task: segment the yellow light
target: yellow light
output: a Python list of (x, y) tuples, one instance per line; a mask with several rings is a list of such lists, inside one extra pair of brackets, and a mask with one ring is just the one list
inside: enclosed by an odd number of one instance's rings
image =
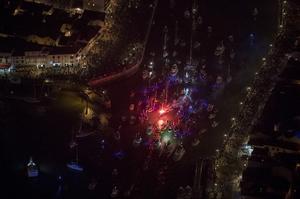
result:
[(84, 111), (83, 118), (87, 120), (89, 120), (93, 118), (94, 114), (93, 110), (89, 107), (86, 107)]

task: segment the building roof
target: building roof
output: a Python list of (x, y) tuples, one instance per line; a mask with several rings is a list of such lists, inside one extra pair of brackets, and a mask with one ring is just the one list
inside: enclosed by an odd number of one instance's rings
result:
[(1, 70), (5, 69), (9, 69), (11, 65), (12, 64), (1, 64), (0, 62), (0, 69), (3, 69)]
[[(0, 6), (0, 19), (7, 19), (0, 21), (0, 34), (6, 35), (9, 37), (0, 37), (0, 52), (14, 52), (14, 55), (22, 55), (22, 52), (29, 51), (39, 50), (44, 46), (48, 47), (49, 46), (31, 43), (25, 39), (30, 37), (28, 36), (36, 35), (36, 40), (43, 40), (43, 38), (51, 38), (53, 42), (58, 42), (57, 44), (64, 47), (52, 47), (51, 53), (57, 52), (66, 53), (74, 53), (74, 51), (79, 49), (86, 45), (89, 40), (96, 35), (100, 28), (101, 27), (92, 26), (88, 25), (90, 20), (104, 20), (104, 13), (85, 10), (82, 16), (79, 14), (72, 14), (65, 11), (65, 10), (53, 8), (50, 6), (31, 2), (19, 1), (20, 3), (13, 1), (13, 2), (4, 6)], [(66, 37), (64, 32), (60, 31), (63, 24), (68, 24), (72, 34), (70, 37)], [(21, 11), (18, 15), (13, 15), (17, 7)], [(45, 14), (51, 9), (53, 13)]]

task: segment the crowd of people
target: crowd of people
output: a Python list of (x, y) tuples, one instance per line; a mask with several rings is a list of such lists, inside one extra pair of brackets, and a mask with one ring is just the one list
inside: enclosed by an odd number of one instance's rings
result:
[[(137, 0), (132, 0), (130, 1), (111, 1), (106, 16), (104, 27), (102, 28), (100, 36), (87, 54), (90, 69), (89, 76), (92, 78), (101, 78), (101, 76), (107, 76), (122, 72), (123, 68), (127, 67), (127, 68), (138, 63), (142, 58), (142, 54), (146, 31), (149, 23), (149, 18), (154, 8), (148, 5), (152, 5), (152, 0), (141, 1)], [(140, 12), (141, 9), (145, 12)], [(138, 29), (140, 31), (134, 31)]]
[(299, 30), (295, 29), (291, 22), (293, 17), (292, 7), (288, 6), (286, 0), (281, 10), (282, 18), (281, 24), (279, 24), (279, 30), (274, 42), (274, 44), (270, 45), (271, 48), (267, 57), (262, 60), (263, 62), (260, 70), (256, 73), (253, 85), (249, 91), (243, 104), (243, 107), (239, 113), (237, 118), (230, 130), (230, 138), (224, 144), (223, 150), (219, 155), (216, 161), (217, 163), (217, 183), (218, 181), (217, 191), (225, 197), (231, 197), (233, 191), (238, 190), (240, 177), (242, 174), (243, 169), (247, 164), (247, 159), (241, 159), (238, 154), (240, 153), (242, 146), (248, 142), (253, 129), (262, 116), (264, 108), (274, 89), (279, 80), (278, 77), (284, 70), (287, 67), (289, 59), (287, 55), (297, 49), (299, 50), (298, 45), (297, 31), (299, 35)]
[(97, 70), (99, 71), (95, 74), (94, 75), (91, 80), (95, 79), (99, 79), (107, 77), (116, 75), (121, 73), (139, 64), (140, 60), (142, 59), (142, 55), (143, 47), (141, 44), (137, 43), (138, 44), (130, 45), (126, 51), (121, 57), (118, 63), (116, 63), (116, 65), (112, 67), (105, 67), (105, 66), (101, 68), (101, 71)]

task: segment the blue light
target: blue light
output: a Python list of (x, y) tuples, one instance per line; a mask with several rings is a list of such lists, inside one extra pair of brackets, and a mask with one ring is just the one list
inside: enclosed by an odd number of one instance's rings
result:
[(300, 131), (295, 131), (294, 135), (295, 133), (295, 137), (299, 138), (300, 140)]
[(190, 91), (189, 88), (184, 88), (184, 93), (186, 96), (189, 95)]
[(113, 156), (118, 159), (123, 159), (125, 157), (125, 153), (123, 151), (119, 151), (115, 153), (114, 152)]
[(201, 106), (206, 109), (208, 106), (208, 102), (205, 100), (201, 100)]

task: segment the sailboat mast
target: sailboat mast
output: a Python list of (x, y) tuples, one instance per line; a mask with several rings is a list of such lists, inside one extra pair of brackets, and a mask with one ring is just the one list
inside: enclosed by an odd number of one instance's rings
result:
[(78, 158), (79, 155), (78, 154), (78, 146), (77, 144), (76, 151), (76, 163), (78, 164), (79, 160), (79, 156)]
[(197, 8), (197, 4), (195, 0), (193, 1), (192, 10), (192, 18), (191, 16), (192, 20), (191, 29), (190, 41), (190, 45), (189, 60), (189, 64), (192, 65), (193, 53), (193, 41), (194, 43), (193, 38), (194, 40), (193, 36), (196, 29), (196, 20)]
[(37, 96), (36, 91), (36, 80), (34, 80), (34, 89), (33, 87), (34, 91), (33, 96), (34, 94), (33, 98), (36, 98), (36, 94)]
[(80, 124), (79, 128), (78, 133), (80, 133), (82, 129), (82, 120), (83, 116), (81, 114), (80, 120)]

